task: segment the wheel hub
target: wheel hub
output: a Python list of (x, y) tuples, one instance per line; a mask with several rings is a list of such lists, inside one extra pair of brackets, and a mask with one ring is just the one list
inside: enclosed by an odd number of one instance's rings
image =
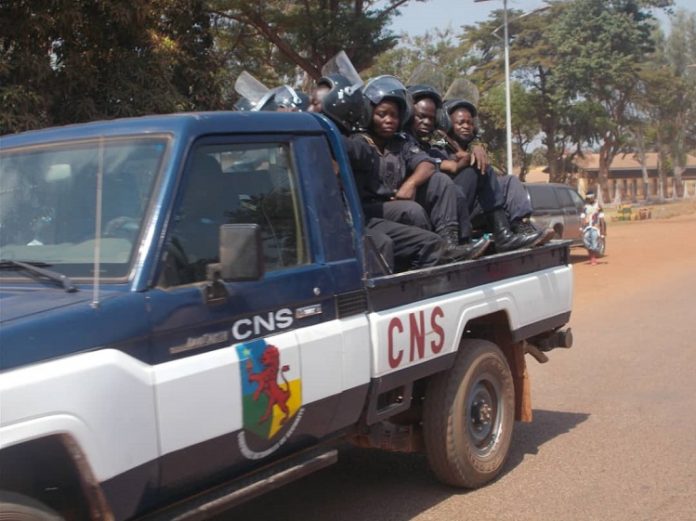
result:
[(491, 421), (491, 414), (492, 408), (487, 402), (483, 401), (477, 401), (472, 406), (472, 423), (479, 425), (488, 425)]
[(483, 382), (479, 382), (472, 391), (469, 406), (469, 420), (468, 431), (471, 438), (475, 445), (481, 449), (487, 446), (491, 441), (494, 436), (496, 427), (496, 396), (495, 389)]

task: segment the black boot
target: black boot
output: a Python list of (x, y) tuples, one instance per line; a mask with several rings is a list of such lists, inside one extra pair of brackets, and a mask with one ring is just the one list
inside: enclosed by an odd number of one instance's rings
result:
[[(515, 234), (533, 234), (540, 230), (530, 221), (528, 217), (514, 220), (510, 223), (510, 227)], [(554, 230), (551, 228), (543, 228), (543, 235), (540, 241), (535, 245), (542, 245), (548, 242), (556, 235)]]
[(459, 245), (459, 230), (458, 226), (448, 226), (439, 233), (445, 242), (445, 250), (441, 259), (441, 263), (446, 263), (474, 259), (480, 257), (485, 251), (490, 243), (490, 239), (486, 236), (472, 243), (470, 241)]
[(509, 222), (503, 209), (498, 209), (487, 213), (486, 216), (490, 230), (493, 232), (495, 248), (498, 253), (536, 246), (543, 240), (546, 235), (544, 231), (539, 231), (528, 233), (515, 233), (511, 230)]

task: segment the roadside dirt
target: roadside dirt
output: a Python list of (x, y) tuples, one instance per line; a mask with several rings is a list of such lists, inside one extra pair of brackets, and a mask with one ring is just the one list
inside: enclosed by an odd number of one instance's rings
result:
[[(590, 266), (586, 250), (582, 248), (572, 248), (571, 254), (575, 275), (575, 292), (574, 309), (582, 309), (600, 300), (614, 300), (619, 301), (630, 298), (639, 291), (654, 285), (656, 291), (669, 275), (682, 276), (684, 266), (692, 265), (696, 270), (696, 213), (665, 219), (628, 222), (615, 225), (608, 223), (606, 256), (600, 259), (598, 265)], [(656, 270), (660, 270), (660, 277), (656, 277)]]

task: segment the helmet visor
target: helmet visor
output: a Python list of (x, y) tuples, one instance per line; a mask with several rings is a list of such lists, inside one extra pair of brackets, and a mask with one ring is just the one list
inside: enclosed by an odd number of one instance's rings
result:
[(386, 97), (390, 97), (402, 99), (405, 105), (408, 97), (406, 89), (402, 82), (393, 76), (386, 75), (379, 76), (369, 81), (363, 89), (364, 96), (374, 104), (378, 104)]
[(270, 89), (246, 71), (242, 71), (242, 72), (237, 79), (234, 86), (235, 90), (241, 97), (245, 98), (255, 105), (270, 92)]
[(340, 74), (346, 78), (351, 83), (355, 89), (359, 88), (363, 85), (363, 81), (345, 52), (342, 50), (329, 60), (321, 69), (322, 76), (326, 77), (332, 74)]

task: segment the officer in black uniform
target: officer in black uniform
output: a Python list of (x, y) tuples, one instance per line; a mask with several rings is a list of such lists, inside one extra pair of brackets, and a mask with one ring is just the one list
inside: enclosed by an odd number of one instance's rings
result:
[[(477, 113), (476, 106), (465, 100), (452, 100), (444, 103), (443, 109), (449, 117), (451, 128), (448, 134), (455, 149), (453, 153), (465, 161), (474, 156), (473, 166), (469, 166), (460, 171), (455, 182), (460, 178), (464, 191), (476, 183), (473, 179), (482, 177), (486, 180), (479, 184), (478, 202), (480, 206), (479, 210), (484, 216), (496, 239), (496, 248), (500, 251), (507, 251), (523, 247), (540, 245), (549, 241), (555, 233), (549, 228), (538, 230), (527, 221), (514, 221), (511, 229), (511, 218), (524, 217), (514, 214), (528, 204), (526, 192), (518, 179), (511, 175), (505, 176), (508, 180), (507, 191), (502, 189), (499, 182), (500, 177), (496, 174), (494, 169), (488, 165), (485, 149), (475, 142), (477, 131), (475, 120)], [(512, 184), (516, 184), (518, 189), (510, 190)], [(476, 214), (470, 205), (472, 215)], [(506, 200), (506, 195), (513, 200)], [(532, 213), (530, 209), (526, 216)]]
[[(414, 100), (414, 114), (409, 126), (410, 132), (425, 151), (440, 161), (439, 166), (441, 170), (450, 174), (466, 200), (466, 206), (472, 216), (483, 210), (490, 230), (494, 233), (496, 251), (506, 251), (538, 245), (550, 239), (551, 235), (544, 231), (532, 229), (512, 231), (505, 211), (506, 201), (494, 170), (487, 163), (485, 149), (473, 141), (476, 135), (475, 127), (470, 127), (466, 141), (461, 134), (459, 141), (450, 136), (448, 140), (434, 138), (438, 110), (442, 111), (443, 103), (438, 91), (426, 85), (416, 85), (408, 88)], [(462, 114), (467, 113), (472, 124), (476, 113), (476, 106), (465, 100), (455, 100), (444, 104), (445, 112), (440, 114), (440, 118), (456, 114), (458, 123), (468, 129), (467, 122), (460, 122)], [(454, 128), (454, 123), (445, 119), (440, 125), (450, 124)], [(520, 192), (507, 192), (511, 195), (520, 196)], [(513, 201), (512, 206), (518, 206), (518, 201)]]
[[(410, 98), (403, 84), (393, 76), (381, 76), (371, 80), (363, 89), (367, 108), (364, 124), (365, 131), (351, 137), (353, 141), (362, 145), (367, 143), (372, 152), (370, 162), (361, 163), (360, 172), (355, 175), (367, 215), (432, 229), (446, 240), (449, 248), (454, 249), (461, 245), (470, 249), (470, 259), (480, 256), (486, 248), (488, 238), (470, 244), (468, 235), (462, 234), (462, 230), (468, 231), (468, 219), (458, 211), (458, 190), (447, 176), (436, 170), (434, 160), (404, 134), (399, 133), (410, 112)], [(423, 212), (412, 204), (415, 200), (426, 212), (427, 222), (422, 222)], [(404, 211), (404, 203), (408, 203), (413, 210), (413, 214)], [(462, 216), (466, 221), (460, 225)]]
[[(377, 161), (375, 151), (365, 140), (352, 139), (347, 135), (357, 127), (364, 116), (365, 105), (358, 85), (352, 85), (346, 78), (339, 74), (332, 74), (319, 80), (318, 85), (311, 97), (313, 111), (321, 111), (335, 122), (344, 134), (343, 143), (350, 161), (364, 210), (371, 205), (371, 181), (374, 176)], [(377, 215), (369, 215), (365, 210), (367, 234), (390, 266), (413, 268), (420, 268), (470, 258), (472, 250), (464, 245), (449, 249), (446, 242), (437, 234), (422, 228), (389, 220)], [(401, 211), (416, 220), (427, 220), (423, 208), (413, 201), (398, 201), (402, 203)], [(322, 90), (320, 98), (316, 94), (318, 89)]]

